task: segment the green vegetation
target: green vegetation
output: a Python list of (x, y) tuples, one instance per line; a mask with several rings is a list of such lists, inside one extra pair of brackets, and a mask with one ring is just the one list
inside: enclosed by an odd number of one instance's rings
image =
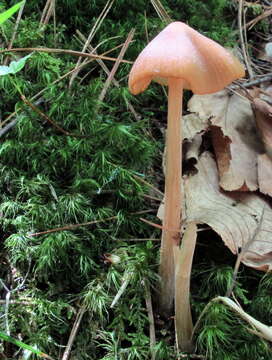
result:
[[(56, 359), (61, 359), (75, 324), (80, 325), (70, 348), (70, 360), (139, 360), (151, 358), (148, 313), (146, 303), (151, 291), (155, 312), (158, 295), (158, 268), (160, 231), (141, 220), (141, 218), (157, 223), (156, 213), (159, 203), (149, 185), (163, 189), (163, 177), (161, 168), (162, 140), (165, 123), (164, 93), (160, 86), (153, 86), (136, 98), (130, 95), (127, 88), (127, 77), (130, 67), (126, 62), (121, 64), (115, 77), (121, 86), (110, 86), (103, 101), (98, 101), (107, 76), (96, 60), (86, 64), (72, 82), (66, 74), (73, 69), (78, 59), (68, 54), (34, 52), (19, 73), (0, 76), (1, 99), (0, 194), (0, 216), (1, 232), (0, 255), (1, 333), (13, 336), (0, 339), (0, 351), (5, 359), (37, 359), (36, 355), (14, 339)], [(79, 50), (84, 46), (76, 32), (77, 28), (87, 37), (104, 7), (105, 1), (60, 0), (56, 2), (56, 25), (51, 17), (48, 24), (39, 24), (46, 1), (28, 0), (12, 47), (43, 47)], [(247, 331), (247, 327), (221, 304), (214, 304), (200, 322), (196, 335), (196, 354), (207, 354), (209, 360), (270, 359), (269, 345), (263, 340)], [(146, 30), (150, 39), (164, 26), (150, 2), (116, 0), (91, 42), (93, 48), (99, 44), (97, 51), (100, 55), (123, 43), (132, 27), (136, 27), (136, 34), (125, 55), (125, 59), (133, 61), (146, 42)], [(194, 265), (192, 289), (193, 314), (195, 322), (207, 303), (215, 296), (225, 294), (231, 281), (234, 258), (210, 231), (200, 237)], [(226, 45), (232, 44), (237, 37), (236, 29), (232, 28), (234, 5), (226, 0), (183, 0), (171, 1), (163, 0), (162, 4), (172, 19), (185, 21), (212, 38)], [(234, 293), (253, 317), (271, 324), (271, 276), (263, 274), (244, 267)], [(176, 359), (173, 319), (162, 320), (155, 314), (157, 343), (155, 348), (157, 360)], [(12, 36), (16, 20), (14, 16), (1, 25), (1, 47), (6, 48)], [(7, 59), (19, 62), (27, 53), (0, 54), (1, 66)], [(3, 1), (0, 6), (1, 12), (14, 5), (14, 1)], [(137, 121), (129, 108), (131, 104), (140, 116)], [(117, 58), (120, 47), (107, 55)], [(213, 243), (213, 252), (205, 250)], [(105, 61), (110, 70), (113, 64)], [(43, 117), (37, 109), (48, 117)]]

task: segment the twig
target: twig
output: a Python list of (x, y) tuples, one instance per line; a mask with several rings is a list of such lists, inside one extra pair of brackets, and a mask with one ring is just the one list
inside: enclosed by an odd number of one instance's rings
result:
[(151, 295), (149, 283), (148, 282), (146, 278), (142, 281), (144, 282), (145, 292), (145, 299), (148, 316), (149, 322), (149, 330), (150, 344), (151, 360), (155, 360), (156, 358), (156, 348), (155, 350), (156, 342), (155, 327), (153, 311)]
[(31, 109), (48, 122), (54, 127), (62, 133), (67, 136), (69, 136), (81, 138), (86, 138), (90, 137), (87, 135), (83, 135), (71, 133), (63, 129), (44, 113), (40, 110), (33, 104), (23, 95), (21, 95), (21, 97), (24, 103), (30, 107)]
[(54, 16), (55, 8), (55, 0), (50, 0), (50, 6), (47, 12), (43, 21), (43, 25), (42, 23), (43, 26), (48, 24), (49, 20), (53, 13)]
[(247, 28), (249, 28), (249, 30), (253, 27), (260, 21), (271, 15), (272, 15), (272, 9), (269, 9), (263, 12), (263, 13), (247, 23), (245, 26)]
[(132, 242), (151, 241), (159, 242), (161, 240), (158, 238), (127, 238), (129, 239), (123, 238), (119, 238), (116, 240), (121, 241), (128, 242)]
[(249, 76), (251, 78), (253, 77), (253, 73), (252, 69), (250, 65), (249, 59), (245, 43), (245, 38), (244, 38), (242, 22), (243, 16), (243, 1), (245, 0), (239, 0), (238, 15), (238, 20), (240, 39), (241, 45), (244, 59)]
[(79, 328), (81, 322), (84, 314), (86, 311), (86, 306), (84, 305), (82, 305), (79, 310), (76, 316), (75, 322), (74, 323), (70, 334), (69, 339), (62, 357), (62, 360), (68, 360), (73, 344)]
[(159, 194), (160, 194), (163, 199), (164, 193), (162, 192), (153, 185), (149, 183), (141, 177), (137, 175), (134, 174), (133, 177), (134, 175), (134, 179), (135, 178), (144, 184), (148, 186), (153, 190)]
[[(137, 121), (141, 118), (140, 117), (137, 113), (132, 104), (127, 100), (126, 102), (129, 109)], [(109, 76), (110, 72), (110, 71), (103, 61), (101, 59), (97, 59), (98, 64), (101, 66), (105, 73)], [(120, 88), (120, 83), (113, 77), (112, 81), (114, 85), (118, 88)], [(94, 49), (90, 43), (89, 45), (89, 49), (90, 49), (92, 54), (96, 54), (96, 52), (95, 47)], [(84, 35), (82, 34), (77, 30), (78, 35), (83, 39), (86, 41), (86, 39), (84, 39)]]
[(47, 0), (42, 12), (42, 13), (39, 25), (41, 27), (43, 25), (45, 17), (46, 17), (47, 12), (48, 12), (51, 5), (51, 0)]
[[(35, 305), (35, 303), (30, 301), (14, 300), (9, 300), (9, 304), (12, 305), (19, 305), (30, 306)], [(6, 300), (0, 300), (0, 304), (4, 305), (6, 302)]]
[(172, 22), (172, 20), (170, 16), (167, 13), (160, 1), (161, 0), (151, 0), (151, 2), (160, 19), (165, 22), (168, 23)]
[(0, 137), (2, 137), (4, 135), (11, 129), (15, 126), (18, 120), (17, 118), (13, 120), (4, 127), (0, 129)]
[(226, 87), (230, 90), (235, 90), (240, 88), (243, 87), (247, 88), (250, 87), (261, 84), (262, 83), (269, 81), (272, 79), (272, 73), (268, 73), (270, 74), (266, 74), (259, 77), (258, 78), (243, 82), (240, 86), (240, 84), (234, 84), (230, 86)]
[[(15, 25), (14, 26), (12, 36), (10, 41), (8, 45), (8, 49), (11, 49), (17, 33), (18, 28), (23, 12), (26, 2), (23, 2), (18, 13), (18, 14)], [(6, 65), (8, 61), (9, 57), (10, 56), (7, 56), (4, 61), (4, 65)]]
[[(70, 50), (66, 49), (48, 48), (14, 48), (10, 49), (4, 49), (0, 50), (0, 53), (11, 52), (36, 52), (34, 51), (40, 52), (53, 53), (68, 54), (73, 56), (90, 58), (95, 59), (101, 59), (115, 62), (118, 59), (110, 57), (109, 57), (102, 55), (96, 55), (87, 53), (83, 53), (79, 51)], [(125, 60), (121, 60), (122, 63), (134, 64), (133, 63), (132, 61)]]
[(118, 218), (118, 216), (113, 216), (111, 217), (99, 220), (96, 220), (84, 223), (67, 225), (65, 226), (47, 230), (45, 231), (29, 234), (27, 235), (30, 237), (34, 237), (42, 235), (44, 235), (56, 232), (70, 230), (76, 229), (76, 228), (84, 226), (88, 226), (103, 222), (110, 221)]
[[(59, 82), (69, 76), (72, 72), (76, 70), (74, 68), (68, 72), (57, 79), (40, 91), (30, 98), (30, 101), (32, 101), (36, 99), (41, 95), (51, 86)], [(4, 119), (0, 124), (1, 128), (3, 126), (18, 113), (18, 111), (22, 109), (23, 108), (19, 108)], [(122, 46), (122, 44), (110, 50), (109, 50), (102, 54), (102, 56), (103, 56), (117, 49)], [(96, 59), (97, 58), (93, 58), (87, 62), (80, 65), (82, 68)], [(13, 51), (13, 49), (10, 50)], [(0, 52), (1, 54), (1, 49)]]
[(110, 306), (110, 308), (113, 308), (119, 300), (122, 295), (125, 291), (133, 274), (132, 272), (128, 271), (123, 275), (123, 281), (121, 286), (114, 298)]
[(102, 102), (111, 83), (123, 57), (130, 43), (131, 42), (135, 32), (135, 29), (132, 29), (129, 33), (129, 34), (124, 44), (110, 73), (99, 96), (99, 101)]
[[(32, 237), (43, 235), (56, 232), (62, 231), (71, 230), (75, 229), (79, 227), (93, 225), (98, 223), (102, 223), (104, 222), (113, 220), (118, 219), (118, 216), (111, 216), (113, 217), (103, 218), (105, 219), (96, 220), (84, 223), (76, 224), (72, 224), (61, 227), (56, 228), (47, 230), (45, 231), (35, 233), (31, 233), (27, 234), (27, 236)], [(133, 215), (139, 215), (152, 212), (156, 211), (152, 209), (151, 209), (149, 210), (145, 210), (132, 213), (130, 214)]]
[[(107, 15), (112, 6), (114, 2), (114, 0), (108, 0), (106, 4), (95, 23), (91, 31), (85, 44), (83, 48), (82, 53), (85, 53), (88, 46), (92, 40), (95, 34), (101, 25), (103, 21)], [(73, 82), (77, 75), (79, 71), (78, 67), (80, 66), (82, 59), (82, 57), (80, 57), (77, 62), (76, 66), (75, 67), (75, 72), (73, 72), (69, 83), (69, 87), (71, 87)]]

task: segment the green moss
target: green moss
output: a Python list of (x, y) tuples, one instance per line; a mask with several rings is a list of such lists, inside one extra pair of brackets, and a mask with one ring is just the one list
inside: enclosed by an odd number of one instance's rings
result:
[[(139, 177), (162, 189), (161, 157), (166, 113), (166, 99), (160, 86), (153, 85), (142, 95), (135, 97), (128, 92), (126, 79), (131, 65), (121, 64), (115, 76), (121, 86), (117, 87), (111, 85), (102, 104), (98, 99), (107, 76), (96, 62), (92, 62), (81, 70), (70, 87), (68, 76), (57, 82), (59, 77), (72, 70), (78, 59), (68, 55), (49, 53), (35, 53), (15, 79), (18, 87), (51, 121), (47, 120), (24, 103), (9, 77), (0, 76), (1, 97), (0, 106), (3, 120), (16, 110), (16, 124), (3, 135), (0, 150), (0, 218), (2, 241), (0, 246), (0, 256), (6, 266), (1, 267), (0, 276), (8, 288), (16, 289), (10, 298), (19, 302), (10, 305), (7, 321), (12, 335), (58, 359), (62, 355), (78, 312), (84, 309), (85, 313), (73, 344), (71, 359), (81, 360), (92, 359), (150, 359), (149, 338), (149, 325), (145, 300), (147, 282), (152, 292), (155, 311), (158, 295), (158, 276), (159, 242), (145, 239), (160, 239), (160, 231), (143, 222), (141, 216), (157, 223), (156, 213), (158, 202), (143, 196), (151, 190)], [(78, 28), (87, 38), (106, 1), (61, 0), (56, 2), (56, 29), (51, 23), (38, 30), (44, 1), (28, 0), (14, 44), (19, 47), (55, 47), (78, 50), (83, 47), (73, 36)], [(223, 306), (217, 304), (210, 308), (199, 327), (196, 340), (198, 354), (207, 354), (211, 359), (269, 359), (267, 343), (251, 335)], [(146, 29), (150, 39), (165, 25), (158, 17), (151, 3), (141, 0), (132, 2), (116, 0), (92, 41), (93, 47), (100, 43), (99, 54), (124, 42), (130, 29), (136, 27), (135, 39), (125, 54), (126, 59), (133, 61), (146, 44)], [(172, 19), (184, 21), (198, 30), (225, 45), (231, 45), (238, 36), (232, 25), (234, 15), (231, 1), (223, 0), (169, 0), (161, 2)], [(224, 295), (232, 280), (233, 257), (220, 255), (225, 251), (223, 245), (196, 256), (192, 286), (193, 315), (196, 319), (210, 299), (219, 294)], [(234, 290), (236, 297), (246, 306), (251, 314), (264, 321), (271, 322), (269, 277), (260, 282), (260, 275), (245, 268)], [(157, 331), (156, 360), (177, 359), (172, 319), (165, 323), (159, 318), (156, 324)], [(14, 31), (14, 19), (1, 26), (1, 33), (6, 46)], [(96, 223), (51, 232), (47, 231), (71, 224), (81, 224), (92, 221)], [(13, 359), (24, 356), (17, 348), (10, 346), (8, 356)], [(115, 306), (110, 306), (125, 281), (126, 286)], [(139, 122), (135, 120), (128, 107), (130, 102), (140, 116)], [(119, 260), (113, 264), (109, 260), (113, 254)], [(118, 57), (119, 48), (109, 55)], [(11, 58), (16, 59), (22, 55), (11, 53)], [(7, 330), (5, 321), (1, 320), (3, 331)], [(14, 2), (4, 1), (6, 8)], [(71, 134), (66, 136), (58, 127)], [(41, 90), (41, 96), (31, 99)], [(105, 62), (111, 70), (113, 63)], [(215, 262), (219, 253), (221, 262)], [(9, 347), (4, 343), (4, 352)], [(6, 294), (2, 288), (3, 300)], [(253, 287), (259, 288), (254, 294)], [(44, 235), (35, 234), (45, 231)]]

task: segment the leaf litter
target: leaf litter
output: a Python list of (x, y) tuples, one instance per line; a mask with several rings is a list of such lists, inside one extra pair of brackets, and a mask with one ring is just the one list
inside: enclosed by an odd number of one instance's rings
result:
[[(187, 222), (195, 222), (199, 224), (207, 224), (221, 237), (225, 245), (230, 249), (233, 254), (239, 255), (244, 248), (241, 261), (246, 265), (259, 270), (267, 271), (272, 270), (272, 211), (268, 198), (259, 193), (271, 195), (272, 191), (271, 183), (272, 167), (270, 156), (266, 149), (267, 145), (272, 145), (272, 131), (268, 141), (263, 134), (266, 133), (265, 126), (269, 127), (270, 113), (259, 107), (260, 101), (254, 102), (238, 94), (231, 94), (226, 90), (211, 95), (194, 95), (188, 103), (188, 107), (191, 113), (183, 117), (183, 138), (188, 142), (185, 157), (186, 161), (193, 159), (196, 172), (183, 175), (183, 191), (184, 195), (183, 216)], [(210, 149), (202, 152), (201, 147), (204, 134), (209, 131), (211, 133), (214, 155)], [(163, 205), (161, 205), (158, 214), (159, 219), (163, 217)], [(255, 120), (257, 110), (261, 120)]]

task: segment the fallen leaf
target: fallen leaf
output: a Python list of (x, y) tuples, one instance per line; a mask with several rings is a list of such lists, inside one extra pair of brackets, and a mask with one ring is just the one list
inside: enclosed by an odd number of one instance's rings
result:
[(203, 123), (204, 128), (208, 120), (212, 126), (210, 127), (212, 134), (214, 150), (216, 155), (220, 179), (220, 186), (227, 191), (254, 191), (258, 189), (257, 174), (257, 155), (264, 149), (257, 134), (256, 127), (254, 120), (253, 112), (249, 101), (241, 96), (235, 94), (231, 95), (225, 90), (214, 94), (206, 95), (194, 95), (189, 102), (188, 107), (190, 111), (198, 114)]
[(252, 106), (254, 111), (256, 123), (262, 140), (264, 145), (265, 151), (271, 158), (272, 156), (272, 106), (270, 105), (265, 101), (259, 98), (254, 98), (252, 102)]
[(272, 197), (272, 180), (271, 182), (272, 176), (272, 161), (270, 157), (266, 154), (262, 154), (258, 156), (258, 177), (259, 189), (263, 194), (268, 195)]
[(231, 250), (233, 254), (239, 254), (242, 248), (252, 240), (255, 230), (259, 225), (259, 230), (255, 240), (250, 244), (241, 261), (247, 265), (260, 270), (272, 270), (272, 224), (271, 220), (272, 216), (272, 210), (265, 200), (256, 194), (248, 193), (228, 193), (220, 190), (217, 168), (214, 160), (209, 152), (205, 152), (200, 157), (196, 166), (198, 172), (184, 179), (184, 186), (186, 217), (186, 221), (194, 221), (199, 224), (208, 224), (222, 239), (227, 247)]
[[(236, 255), (240, 254), (242, 248), (247, 247), (241, 260), (246, 265), (260, 270), (267, 271), (272, 270), (272, 210), (268, 203), (261, 197), (256, 194), (241, 192), (225, 192), (220, 189), (218, 173), (216, 164), (211, 153), (205, 151), (199, 158), (195, 166), (197, 171), (192, 175), (183, 178), (184, 197), (183, 208), (183, 218), (188, 222), (195, 222), (198, 224), (207, 224), (219, 235), (227, 247)], [(162, 221), (163, 217), (164, 206), (162, 202), (158, 212), (158, 216)], [(258, 227), (257, 237), (254, 235)]]

